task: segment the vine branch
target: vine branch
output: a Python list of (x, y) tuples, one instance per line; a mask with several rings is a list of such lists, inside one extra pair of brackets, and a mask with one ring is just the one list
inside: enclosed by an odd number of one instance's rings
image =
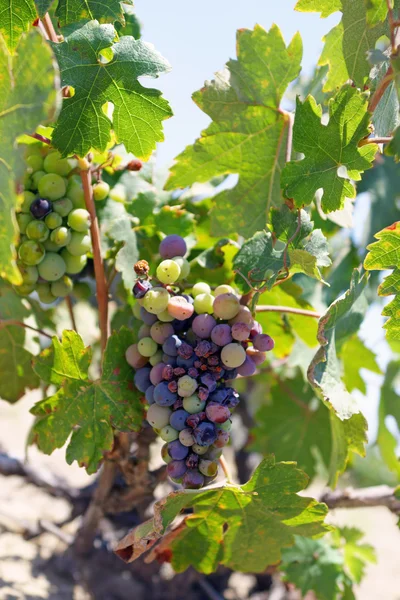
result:
[(0, 329), (2, 329), (9, 326), (19, 326), (33, 331), (50, 339), (52, 339), (52, 335), (49, 334), (42, 330), (29, 325), (21, 321), (14, 319), (8, 319), (6, 320), (0, 320)]
[(373, 113), (376, 109), (379, 103), (387, 88), (393, 80), (393, 69), (391, 65), (387, 71), (385, 76), (380, 82), (377, 88), (373, 94), (370, 100), (368, 108), (369, 112)]
[(321, 316), (321, 314), (317, 312), (305, 309), (276, 305), (258, 305), (255, 310), (258, 312), (276, 312), (294, 314), (306, 316), (315, 318), (319, 319)]
[(59, 42), (58, 37), (50, 17), (48, 13), (46, 13), (43, 18), (42, 21), (43, 25), (48, 37), (52, 42), (57, 43)]
[(366, 488), (356, 489), (349, 488), (342, 490), (328, 491), (319, 499), (323, 502), (331, 509), (342, 508), (350, 508), (371, 507), (382, 506), (386, 507), (395, 514), (400, 515), (400, 500), (394, 495), (395, 489), (388, 486), (383, 485)]

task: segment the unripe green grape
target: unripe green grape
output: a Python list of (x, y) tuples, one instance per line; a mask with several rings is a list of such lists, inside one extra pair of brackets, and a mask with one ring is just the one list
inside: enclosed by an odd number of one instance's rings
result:
[(45, 280), (51, 282), (55, 281), (61, 278), (65, 273), (66, 269), (66, 265), (62, 257), (58, 254), (49, 252), (46, 255), (39, 265), (38, 268), (39, 275)]
[(137, 344), (139, 353), (143, 356), (146, 357), (150, 357), (154, 355), (157, 351), (158, 350), (158, 346), (156, 342), (150, 337), (145, 337), (141, 339), (140, 339)]
[(225, 431), (230, 432), (232, 428), (232, 421), (229, 419), (222, 423), (215, 423), (215, 425), (217, 429), (221, 429)]
[(84, 193), (82, 183), (79, 177), (74, 175), (69, 180), (67, 191), (67, 196), (71, 199), (72, 203), (75, 208), (85, 208)]
[(167, 309), (157, 314), (157, 317), (159, 321), (164, 322), (172, 322), (174, 319), (175, 318), (171, 315), (170, 314)]
[(89, 284), (85, 282), (81, 281), (75, 281), (74, 283), (72, 292), (75, 297), (80, 300), (89, 300), (92, 294), (92, 292)]
[(229, 285), (225, 284), (221, 284), (223, 285), (219, 285), (214, 291), (214, 296), (216, 297), (222, 294), (234, 294), (235, 292), (233, 288)]
[(66, 217), (70, 212), (73, 208), (73, 204), (71, 200), (66, 197), (53, 202), (53, 210), (57, 213), (62, 217)]
[(30, 284), (24, 283), (19, 286), (13, 286), (14, 291), (20, 296), (27, 296), (35, 290), (35, 284)]
[(86, 265), (87, 261), (86, 255), (81, 255), (77, 256), (71, 255), (67, 249), (63, 249), (60, 254), (64, 261), (66, 266), (66, 273), (72, 275), (80, 273)]
[(54, 296), (59, 297), (65, 297), (69, 295), (72, 291), (74, 286), (72, 280), (68, 276), (64, 275), (64, 276), (55, 282), (51, 283), (51, 292)]
[(206, 313), (211, 314), (213, 313), (213, 308), (214, 298), (211, 293), (200, 293), (195, 297), (194, 302), (194, 309), (198, 314), (202, 314)]
[(193, 396), (185, 397), (183, 400), (183, 408), (188, 412), (191, 414), (195, 414), (204, 410), (205, 404), (205, 402), (200, 400), (197, 395), (191, 395)]
[(35, 201), (36, 196), (35, 194), (27, 190), (25, 190), (23, 194), (23, 200), (20, 208), (22, 213), (29, 213), (30, 215), (30, 207), (33, 201), (34, 199)]
[(103, 181), (101, 181), (93, 186), (93, 196), (95, 201), (101, 201), (105, 199), (106, 199), (109, 194), (110, 188), (109, 184)]
[(53, 173), (50, 173), (43, 176), (40, 180), (38, 184), (39, 195), (50, 200), (57, 200), (61, 198), (65, 195), (66, 190), (66, 186), (65, 182), (61, 176)]
[(31, 185), (26, 187), (37, 190), (39, 186), (39, 184), (42, 179), (46, 174), (44, 171), (37, 171), (32, 175), (31, 180)]
[(51, 293), (51, 289), (50, 284), (41, 282), (37, 284), (36, 288), (39, 298), (42, 303), (47, 304), (53, 303), (56, 299), (56, 297)]
[(217, 474), (218, 470), (218, 463), (210, 460), (204, 459), (203, 459), (199, 461), (199, 470), (204, 476), (209, 477), (213, 477)]
[(192, 451), (199, 455), (203, 455), (204, 454), (208, 451), (209, 447), (207, 446), (201, 446), (197, 444), (193, 444), (192, 449)]
[(34, 240), (40, 242), (44, 242), (49, 236), (50, 231), (46, 225), (45, 222), (37, 220), (31, 220), (31, 222), (27, 225), (26, 229), (26, 233), (29, 239)]
[(193, 298), (194, 298), (200, 294), (209, 294), (211, 293), (211, 289), (209, 285), (207, 283), (203, 282), (198, 282), (193, 286), (192, 293)]
[(32, 215), (27, 213), (18, 213), (16, 216), (17, 221), (20, 232), (23, 234), (25, 233), (28, 225), (33, 219)]
[(127, 201), (125, 189), (122, 185), (117, 184), (116, 186), (111, 189), (109, 193), (109, 197), (116, 202), (123, 203)]
[(167, 309), (170, 296), (167, 290), (160, 287), (156, 287), (149, 290), (143, 298), (142, 303), (145, 309), (149, 312), (157, 315)]
[(166, 442), (170, 442), (176, 440), (179, 436), (179, 432), (175, 429), (170, 426), (171, 425), (166, 425), (165, 427), (161, 428), (160, 433), (160, 437)]
[(28, 168), (32, 173), (35, 172), (39, 171), (43, 169), (43, 158), (39, 155), (32, 155), (27, 158), (26, 161)]
[(78, 208), (71, 211), (68, 216), (68, 225), (74, 230), (80, 232), (85, 232), (89, 230), (90, 224), (90, 216), (87, 210), (82, 208)]
[(45, 223), (48, 228), (52, 230), (56, 229), (62, 225), (62, 216), (56, 212), (52, 212), (46, 216), (45, 219)]
[(71, 166), (67, 158), (61, 158), (61, 154), (56, 150), (49, 153), (44, 160), (44, 170), (48, 173), (53, 173), (57, 174), (61, 176), (66, 176), (71, 170)]
[(32, 240), (28, 240), (23, 242), (20, 246), (18, 250), (18, 255), (21, 261), (26, 265), (31, 266), (38, 265), (44, 258), (45, 254), (45, 250), (42, 244), (38, 242)]
[(52, 242), (50, 238), (49, 238), (43, 243), (44, 249), (45, 247), (46, 252), (57, 252), (60, 250), (60, 246), (53, 242)]
[(149, 358), (149, 361), (152, 366), (154, 366), (159, 363), (162, 362), (163, 353), (161, 350), (157, 350), (157, 352)]
[(70, 229), (66, 227), (62, 226), (53, 230), (50, 235), (50, 240), (60, 248), (68, 245), (71, 241), (72, 235)]
[(246, 358), (246, 353), (244, 349), (241, 344), (235, 343), (230, 343), (222, 348), (221, 353), (221, 359), (224, 365), (230, 369), (236, 368), (242, 365)]
[(34, 143), (26, 145), (25, 152), (24, 150), (25, 160), (29, 157), (34, 155), (38, 156), (42, 156), (42, 148), (41, 144), (34, 142)]
[(23, 281), (24, 284), (29, 285), (33, 285), (37, 282), (39, 275), (36, 266), (31, 266), (23, 265), (25, 264), (19, 262), (18, 264), (18, 268), (21, 274)]
[(135, 302), (135, 303), (132, 310), (133, 314), (136, 319), (141, 320), (140, 310), (141, 308), (140, 304), (137, 302)]
[(30, 189), (32, 186), (32, 179), (30, 173), (26, 172), (25, 173), (23, 177), (23, 183), (24, 189)]
[(177, 281), (180, 275), (180, 268), (178, 264), (172, 260), (168, 259), (161, 262), (158, 266), (156, 271), (156, 275), (160, 282), (166, 284), (172, 284)]
[(162, 446), (161, 451), (161, 457), (163, 461), (167, 464), (168, 464), (173, 460), (171, 456), (169, 455), (168, 450), (168, 443), (166, 443)]
[(185, 279), (189, 276), (190, 272), (190, 266), (189, 262), (186, 258), (178, 256), (179, 257), (174, 257), (172, 260), (178, 264), (180, 268), (180, 275), (177, 281), (180, 281)]
[(219, 318), (227, 320), (233, 319), (240, 311), (241, 307), (239, 300), (235, 295), (231, 293), (224, 294), (218, 295), (215, 299), (213, 307), (214, 313)]
[(74, 256), (78, 256), (89, 253), (91, 246), (90, 236), (84, 233), (76, 232), (72, 232), (71, 236), (71, 240), (67, 246), (67, 250)]
[(172, 411), (167, 407), (163, 407), (156, 404), (151, 404), (147, 412), (146, 418), (149, 423), (152, 427), (157, 429), (161, 429), (169, 425), (169, 421)]

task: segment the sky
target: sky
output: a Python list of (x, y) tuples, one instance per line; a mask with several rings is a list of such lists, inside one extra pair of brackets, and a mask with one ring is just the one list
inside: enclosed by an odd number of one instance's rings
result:
[(294, 11), (295, 0), (203, 0), (196, 2), (188, 0), (135, 0), (135, 10), (142, 24), (142, 36), (145, 41), (151, 42), (170, 63), (173, 70), (156, 81), (148, 79), (142, 81), (143, 85), (158, 87), (170, 102), (175, 115), (164, 123), (166, 141), (158, 146), (157, 161), (160, 166), (169, 166), (177, 154), (196, 139), (209, 122), (209, 118), (191, 101), (191, 94), (202, 87), (205, 80), (212, 79), (215, 72), (223, 68), (229, 58), (236, 58), (235, 33), (238, 28), (253, 28), (257, 23), (268, 30), (274, 22), (280, 27), (287, 45), (297, 30), (302, 35), (304, 49), (303, 71), (310, 74), (318, 59), (323, 46), (322, 37), (340, 20), (340, 12), (322, 20), (317, 13), (302, 13)]

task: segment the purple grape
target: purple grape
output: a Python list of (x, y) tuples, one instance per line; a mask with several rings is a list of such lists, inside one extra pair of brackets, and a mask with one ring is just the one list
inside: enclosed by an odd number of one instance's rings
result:
[(180, 357), (184, 359), (190, 359), (193, 355), (194, 351), (192, 347), (188, 343), (184, 342), (182, 342), (182, 344), (177, 348), (177, 352)]
[(194, 356), (189, 359), (183, 359), (182, 357), (178, 356), (176, 360), (176, 363), (178, 367), (182, 367), (188, 370), (191, 368), (193, 368), (196, 357)]
[(172, 460), (167, 466), (167, 472), (169, 476), (170, 477), (174, 479), (179, 479), (184, 476), (187, 470), (187, 468), (186, 464), (184, 460)]
[(134, 383), (136, 387), (140, 392), (145, 393), (147, 389), (151, 384), (150, 377), (150, 373), (151, 369), (148, 367), (144, 367), (137, 370), (134, 377)]
[(166, 353), (163, 353), (162, 360), (165, 364), (174, 367), (178, 364), (177, 363), (176, 357), (170, 355)]
[[(184, 475), (182, 484), (185, 489), (197, 489), (201, 488), (204, 484), (204, 477), (198, 470), (192, 469), (188, 469)], [(171, 462), (167, 468), (172, 464)]]
[(138, 338), (139, 340), (145, 337), (150, 337), (150, 328), (148, 325), (144, 324), (139, 328), (138, 334)]
[(195, 469), (198, 467), (199, 461), (199, 455), (198, 455), (194, 453), (190, 453), (186, 460), (186, 464), (189, 469)]
[(217, 432), (217, 438), (214, 442), (214, 446), (217, 448), (221, 448), (225, 446), (229, 442), (230, 436), (229, 432), (219, 429)]
[(199, 337), (203, 339), (209, 338), (211, 333), (213, 329), (216, 325), (216, 320), (211, 315), (207, 314), (200, 314), (195, 317), (192, 324), (192, 328), (194, 333)]
[(157, 404), (161, 406), (172, 406), (178, 397), (176, 393), (172, 393), (168, 388), (168, 384), (164, 381), (155, 386), (154, 393), (154, 399)]
[(261, 334), (262, 334), (262, 327), (260, 323), (256, 321), (254, 321), (251, 328), (250, 335), (250, 339), (252, 340), (256, 335)]
[(182, 344), (182, 342), (177, 335), (170, 335), (166, 340), (162, 346), (163, 352), (168, 355), (174, 357), (178, 356), (178, 349)]
[(151, 326), (158, 320), (157, 315), (150, 313), (143, 307), (141, 307), (140, 310), (140, 317), (141, 319), (146, 325)]
[(183, 256), (187, 253), (187, 247), (185, 241), (180, 235), (173, 234), (164, 238), (161, 242), (159, 246), (159, 253), (163, 259), (173, 259), (174, 257)]
[(217, 384), (215, 378), (212, 373), (206, 373), (200, 377), (201, 383), (207, 387), (210, 393), (216, 390), (217, 386)]
[(30, 204), (30, 211), (32, 215), (35, 219), (42, 219), (48, 215), (52, 210), (52, 203), (48, 199), (42, 198), (37, 198)]
[(194, 429), (200, 423), (205, 420), (206, 416), (205, 412), (199, 412), (201, 413), (196, 413), (188, 416), (186, 420), (187, 425), (191, 428)]
[(194, 298), (191, 296), (187, 294), (182, 294), (182, 295), (190, 304), (194, 304)]
[(168, 453), (173, 460), (183, 460), (187, 457), (189, 453), (189, 449), (188, 447), (183, 445), (179, 440), (175, 440), (173, 441), (168, 443)]
[(173, 366), (169, 364), (168, 364), (164, 366), (163, 373), (163, 379), (167, 381), (171, 381), (173, 379), (174, 375), (173, 370)]
[(200, 446), (208, 446), (214, 443), (217, 438), (217, 432), (214, 424), (206, 421), (202, 421), (194, 430), (193, 433), (196, 443)]
[(219, 346), (224, 346), (232, 342), (231, 327), (226, 324), (219, 324), (214, 327), (211, 333), (211, 338), (213, 342)]
[(199, 375), (199, 371), (195, 368), (194, 367), (190, 367), (188, 370), (188, 375), (193, 378), (196, 379)]
[[(176, 393), (178, 389), (178, 382), (174, 380), (168, 382), (168, 388), (171, 392)], [(175, 404), (174, 407), (175, 409)]]
[(259, 334), (254, 337), (253, 341), (253, 345), (256, 350), (263, 352), (269, 351), (273, 349), (274, 347), (274, 341), (269, 335), (265, 334)]
[(155, 402), (154, 399), (154, 391), (155, 387), (154, 385), (150, 385), (146, 390), (145, 395), (146, 400), (149, 405), (153, 404)]
[(165, 342), (167, 338), (174, 334), (174, 329), (171, 323), (165, 322), (156, 322), (151, 326), (149, 334), (156, 343), (161, 345)]
[(150, 376), (150, 380), (153, 385), (156, 386), (161, 382), (163, 381), (163, 376), (164, 368), (167, 366), (162, 362), (161, 362), (157, 364), (151, 369)]
[(238, 374), (237, 369), (233, 369), (229, 370), (225, 370), (224, 377), (227, 380), (232, 380), (236, 378)]
[(202, 386), (200, 386), (197, 390), (197, 394), (200, 400), (203, 402), (207, 401), (210, 392), (209, 392), (208, 388), (206, 388)]
[(195, 352), (196, 356), (200, 357), (204, 357), (210, 354), (211, 348), (212, 348), (210, 342), (206, 341), (207, 340), (202, 340), (197, 344), (195, 348)]
[(178, 409), (180, 410), (176, 410), (171, 414), (170, 421), (170, 425), (175, 429), (178, 431), (181, 431), (186, 428), (186, 420), (189, 416), (188, 412), (182, 409)]
[(146, 294), (152, 287), (151, 283), (149, 281), (145, 280), (138, 280), (133, 287), (132, 292), (135, 299), (139, 299), (143, 298)]
[(223, 423), (228, 420), (231, 415), (230, 411), (227, 407), (220, 404), (216, 402), (209, 402), (205, 409), (206, 415), (209, 420), (214, 423)]
[(248, 356), (246, 356), (245, 362), (237, 368), (237, 373), (240, 375), (245, 377), (253, 375), (256, 371), (257, 369), (256, 365), (252, 359)]
[(249, 339), (250, 334), (251, 330), (249, 326), (245, 323), (238, 322), (238, 323), (233, 324), (232, 327), (231, 331), (233, 339), (241, 342)]

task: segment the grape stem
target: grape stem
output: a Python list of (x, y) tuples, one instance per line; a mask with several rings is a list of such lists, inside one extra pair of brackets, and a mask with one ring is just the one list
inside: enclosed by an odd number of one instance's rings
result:
[(93, 250), (93, 257), (99, 315), (99, 321), (101, 337), (101, 350), (104, 352), (109, 334), (108, 315), (108, 293), (103, 260), (101, 252), (100, 235), (98, 221), (93, 196), (93, 192), (91, 184), (91, 174), (89, 169), (79, 171), (81, 177), (84, 193), (84, 197), (86, 208), (90, 214), (91, 222), (90, 228)]
[(400, 515), (400, 501), (395, 494), (395, 489), (385, 485), (380, 485), (367, 488), (357, 489), (348, 488), (343, 490), (328, 491), (321, 496), (320, 501), (324, 502), (330, 509), (343, 508), (350, 508), (369, 507), (382, 506), (386, 507), (395, 514)]
[(389, 136), (391, 137), (373, 137), (367, 138), (363, 140), (359, 143), (359, 146), (361, 146), (373, 143), (380, 144), (386, 144), (391, 142), (393, 138), (393, 137)]
[(0, 320), (0, 329), (7, 328), (5, 327), (12, 326), (19, 326), (33, 331), (50, 339), (52, 339), (52, 335), (51, 335), (40, 329), (34, 327), (27, 324), (22, 321), (11, 319), (7, 320)]
[(228, 483), (233, 483), (232, 475), (231, 475), (229, 467), (226, 460), (224, 456), (221, 456), (219, 459), (219, 463), (225, 475), (226, 479)]
[(300, 315), (317, 318), (317, 319), (321, 318), (321, 314), (317, 312), (309, 310), (292, 307), (283, 306), (275, 305), (258, 305), (255, 310), (258, 312), (275, 312), (295, 314)]
[(77, 333), (77, 326), (74, 313), (72, 301), (71, 296), (68, 295), (65, 299), (70, 317), (72, 327)]
[(48, 37), (52, 42), (57, 43), (59, 42), (58, 37), (50, 17), (48, 13), (46, 13), (43, 18), (42, 21), (43, 25)]
[(370, 113), (373, 113), (376, 109), (379, 103), (387, 88), (393, 80), (394, 75), (392, 66), (390, 66), (387, 71), (385, 76), (380, 82), (377, 88), (371, 98), (369, 104), (368, 109)]
[(35, 132), (30, 134), (29, 135), (29, 136), (41, 142), (46, 144), (51, 145), (51, 141), (50, 139)]

